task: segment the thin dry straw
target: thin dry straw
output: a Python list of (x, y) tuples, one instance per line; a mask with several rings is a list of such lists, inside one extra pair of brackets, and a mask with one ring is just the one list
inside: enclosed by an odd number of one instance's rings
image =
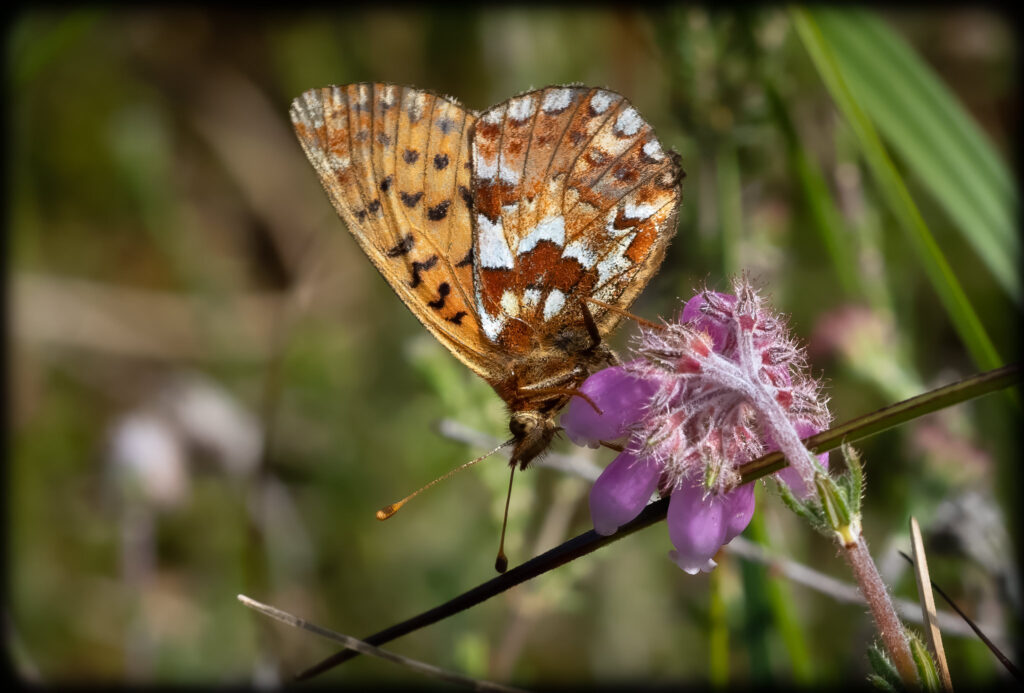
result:
[(318, 626), (287, 612), (254, 600), (240, 593), (237, 598), (244, 605), (285, 624), (305, 630), (340, 643), (350, 650), (387, 660), (429, 677), (471, 687), (475, 690), (488, 691), (498, 691), (508, 693), (523, 693), (522, 689), (510, 687), (495, 683), (475, 679), (381, 649), (355, 638)]

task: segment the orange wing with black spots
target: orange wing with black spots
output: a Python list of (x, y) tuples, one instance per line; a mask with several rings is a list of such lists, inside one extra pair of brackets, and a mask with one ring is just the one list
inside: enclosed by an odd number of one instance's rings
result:
[(378, 83), (328, 87), (307, 91), (292, 102), (290, 115), (300, 142), (337, 211), (364, 252), (418, 319), (457, 357), (478, 374), (488, 378), (501, 366), (493, 345), (485, 340), (477, 317), (473, 292), (470, 153), (469, 140), (476, 117), (454, 101), (423, 90)]
[[(476, 306), (484, 336), (510, 354), (551, 357), (553, 344), (586, 341), (581, 301), (590, 296), (626, 310), (659, 266), (675, 229), (682, 173), (675, 158), (665, 153), (649, 125), (623, 97), (607, 90), (558, 85), (520, 95), (481, 113), (472, 136)], [(618, 314), (589, 303), (600, 334), (609, 333), (621, 318)]]
[[(675, 157), (665, 154), (650, 127), (623, 97), (607, 90), (572, 86), (554, 86), (517, 96), (477, 116), (454, 101), (422, 90), (385, 84), (356, 84), (308, 91), (292, 103), (291, 116), (300, 141), (336, 209), (359, 244), (406, 305), (448, 349), (491, 384), (513, 410), (543, 408), (547, 413), (560, 407), (566, 391), (614, 357), (604, 345), (598, 352), (583, 315), (582, 302), (590, 296), (625, 310), (658, 268), (675, 228), (682, 174)], [(589, 304), (599, 335), (608, 334), (620, 318), (620, 314)]]

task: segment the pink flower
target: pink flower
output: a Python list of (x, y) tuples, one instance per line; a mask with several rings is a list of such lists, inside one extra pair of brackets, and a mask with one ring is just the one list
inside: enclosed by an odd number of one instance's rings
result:
[(637, 360), (593, 374), (580, 388), (603, 410), (601, 416), (582, 398), (574, 398), (560, 424), (575, 443), (596, 446), (600, 440), (627, 439), (624, 451), (603, 471), (590, 492), (590, 508), (596, 532), (607, 536), (637, 516), (656, 490), (663, 496), (671, 495), (667, 519), (674, 550), (670, 555), (689, 574), (713, 569), (713, 555), (747, 527), (754, 509), (753, 485), (739, 486), (739, 467), (770, 450), (782, 449), (791, 465), (778, 476), (800, 496), (809, 494), (818, 463), (827, 465), (827, 453), (813, 461), (799, 440), (826, 428), (830, 416), (815, 381), (806, 376), (803, 352), (790, 340), (780, 319), (761, 308), (761, 299), (743, 278), (734, 282), (735, 296), (705, 291), (686, 302), (678, 323), (667, 323), (661, 328), (642, 328), (635, 347)]

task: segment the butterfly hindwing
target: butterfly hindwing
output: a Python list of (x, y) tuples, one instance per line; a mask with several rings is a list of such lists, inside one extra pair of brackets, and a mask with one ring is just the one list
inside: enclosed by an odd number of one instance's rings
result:
[[(512, 354), (546, 354), (550, 345), (588, 339), (580, 302), (589, 296), (626, 309), (656, 269), (674, 232), (680, 195), (678, 163), (664, 152), (650, 127), (624, 98), (608, 90), (556, 86), (524, 94), (482, 112), (472, 139), (475, 201), (473, 220), (478, 251), (475, 281), (477, 306), (485, 337)], [(589, 303), (600, 334), (609, 333), (621, 316)]]

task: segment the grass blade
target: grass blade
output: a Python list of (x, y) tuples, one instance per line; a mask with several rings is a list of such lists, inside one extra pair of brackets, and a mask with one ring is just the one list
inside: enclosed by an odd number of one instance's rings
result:
[(882, 197), (907, 234), (913, 248), (944, 308), (975, 363), (986, 370), (998, 367), (1002, 361), (961, 286), (924, 221), (869, 118), (846, 83), (845, 77), (829, 45), (811, 13), (801, 9), (793, 9), (794, 22), (804, 45), (839, 109), (853, 130)]
[(914, 52), (897, 33), (869, 12), (821, 9), (811, 12), (853, 96), (908, 168), (925, 185), (1004, 290), (1020, 305), (1022, 298), (1016, 260), (1021, 246), (1014, 225), (1017, 203), (1016, 190), (1011, 174), (979, 127), (930, 68)]

